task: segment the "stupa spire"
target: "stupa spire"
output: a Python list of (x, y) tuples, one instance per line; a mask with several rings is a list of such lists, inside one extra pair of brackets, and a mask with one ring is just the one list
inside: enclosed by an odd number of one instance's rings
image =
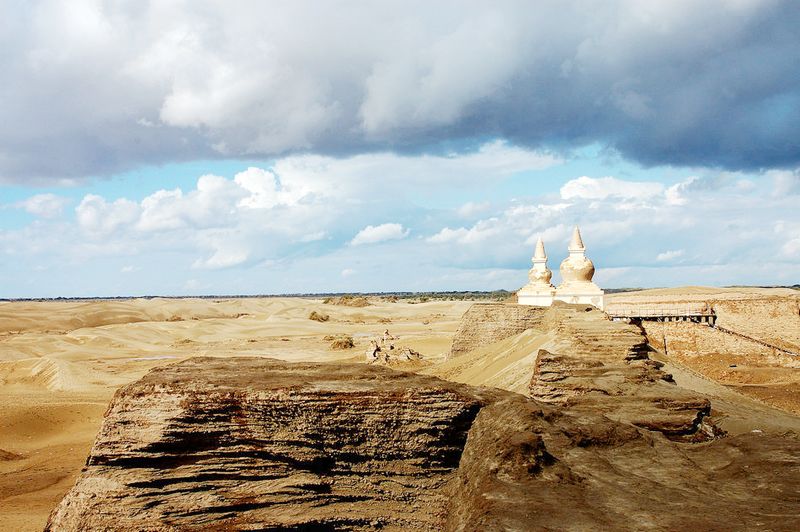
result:
[(585, 251), (585, 246), (582, 240), (579, 228), (577, 225), (574, 228), (571, 240), (568, 247), (568, 251)]
[(555, 289), (551, 283), (552, 273), (547, 267), (547, 256), (541, 236), (539, 236), (536, 243), (534, 254), (532, 259), (533, 267), (528, 271), (529, 282), (517, 292), (517, 298), (519, 303), (523, 304), (541, 306), (549, 306), (552, 302)]
[(542, 259), (546, 260), (547, 257), (544, 245), (541, 236), (539, 236), (536, 245), (533, 259), (543, 260)]

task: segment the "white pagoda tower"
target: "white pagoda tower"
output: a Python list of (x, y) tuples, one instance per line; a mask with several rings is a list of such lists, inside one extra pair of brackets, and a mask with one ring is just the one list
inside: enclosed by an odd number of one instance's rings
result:
[(595, 270), (594, 264), (585, 255), (585, 249), (578, 226), (574, 230), (568, 249), (570, 255), (560, 264), (560, 270), (562, 282), (556, 289), (555, 300), (578, 304), (590, 304), (602, 310), (604, 306), (604, 292), (592, 280)]
[(542, 239), (539, 237), (535, 248), (535, 252), (532, 261), (533, 265), (528, 274), (529, 282), (517, 292), (518, 303), (523, 305), (544, 306), (551, 306), (556, 289), (550, 282), (553, 273), (547, 267), (547, 257)]
[(517, 292), (517, 304), (547, 307), (551, 305), (554, 300), (575, 304), (589, 304), (604, 310), (604, 292), (592, 280), (595, 270), (594, 264), (585, 255), (585, 247), (578, 227), (576, 225), (568, 248), (569, 256), (560, 264), (560, 271), (562, 282), (556, 289), (551, 283), (552, 273), (547, 267), (547, 257), (542, 239), (538, 239), (532, 261), (533, 265), (528, 274), (529, 282)]

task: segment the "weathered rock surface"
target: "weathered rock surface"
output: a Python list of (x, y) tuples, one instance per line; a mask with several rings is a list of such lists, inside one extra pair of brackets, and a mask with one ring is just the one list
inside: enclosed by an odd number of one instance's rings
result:
[[(639, 327), (609, 320), (604, 313), (590, 306), (555, 302), (553, 306), (545, 308), (529, 307), (511, 304), (476, 304), (465, 313), (460, 327), (453, 340), (453, 353), (459, 353), (459, 358), (448, 362), (439, 373), (455, 380), (459, 380), (459, 375), (448, 375), (446, 366), (462, 360), (469, 361), (476, 348), (481, 352), (501, 344), (496, 341), (528, 330), (536, 332), (525, 341), (535, 355), (527, 385), (528, 395), (540, 401), (558, 405), (571, 411), (601, 413), (615, 419), (660, 432), (673, 439), (704, 440), (715, 436), (716, 430), (707, 418), (712, 408), (708, 400), (674, 385), (670, 376), (660, 369), (662, 365), (648, 357), (649, 348), (646, 337)], [(491, 356), (477, 367), (453, 368), (460, 372), (525, 376), (524, 372), (512, 371), (519, 360), (529, 360), (520, 356), (523, 346), (516, 346), (516, 356), (509, 357), (507, 370), (503, 368), (503, 360)], [(518, 383), (508, 383), (506, 379), (494, 379), (490, 382), (504, 382), (507, 390), (519, 390)], [(484, 339), (496, 342), (488, 346), (481, 345)]]
[(711, 298), (707, 301), (714, 309), (717, 315), (717, 324), (771, 344), (796, 352), (800, 352), (800, 295), (793, 297), (777, 297), (737, 300), (719, 300)]
[(695, 444), (673, 442), (659, 434), (591, 413), (575, 417), (531, 403), (497, 403), (483, 408), (473, 423), (451, 493), (445, 530), (491, 531), (510, 530), (655, 530), (794, 531), (800, 514), (800, 442), (797, 435), (748, 434)]
[(550, 308), (558, 339), (549, 351), (541, 350), (537, 359), (533, 378), (530, 387), (532, 398), (562, 405), (570, 409), (602, 413), (609, 417), (662, 433), (669, 438), (699, 440), (715, 437), (717, 430), (707, 418), (712, 406), (707, 399), (675, 386), (670, 375), (661, 370), (662, 364), (648, 358), (649, 348), (645, 334), (639, 327), (619, 322), (612, 322), (600, 311), (591, 306), (557, 305)]
[(458, 357), (478, 348), (488, 345), (521, 333), (529, 329), (545, 327), (545, 321), (549, 317), (548, 308), (523, 305), (500, 303), (478, 303), (470, 307), (463, 315), (460, 326), (454, 337), (448, 358)]
[(650, 344), (659, 350), (673, 355), (686, 356), (713, 356), (725, 353), (734, 354), (738, 353), (751, 355), (764, 361), (765, 365), (800, 368), (800, 358), (782, 350), (787, 348), (774, 344), (776, 349), (758, 341), (741, 335), (732, 334), (708, 325), (689, 322), (667, 322), (645, 321), (640, 324), (645, 333)]
[(305, 526), (326, 529), (368, 529), (380, 525), (412, 530), (438, 530), (446, 500), (441, 489), (458, 464), (467, 433), (477, 412), (496, 392), (485, 392), (431, 378), (361, 365), (291, 364), (260, 358), (220, 359), (198, 358), (154, 370), (139, 381), (117, 392), (77, 485), (51, 516), (51, 530), (122, 529), (202, 529), (221, 526), (233, 529), (284, 530)]
[(47, 530), (536, 530), (645, 529), (792, 530), (800, 513), (800, 449), (795, 436), (750, 435), (699, 444), (674, 443), (657, 433), (586, 411), (576, 416), (517, 394), (463, 385), (367, 365), (292, 364), (261, 358), (224, 359), (198, 358), (158, 369), (116, 394), (80, 479), (51, 515)]

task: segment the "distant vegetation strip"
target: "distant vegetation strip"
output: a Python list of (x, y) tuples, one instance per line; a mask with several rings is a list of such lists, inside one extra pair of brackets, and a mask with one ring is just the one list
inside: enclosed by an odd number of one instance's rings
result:
[(111, 300), (150, 299), (244, 299), (293, 297), (331, 300), (352, 299), (370, 297), (390, 298), (400, 300), (501, 300), (511, 297), (515, 293), (505, 290), (495, 290), (493, 291), (459, 291), (427, 292), (341, 292), (307, 293), (261, 294), (239, 295), (159, 295), (84, 297), (23, 298), (4, 299), (0, 297), (0, 301), (88, 301)]
[[(315, 299), (370, 297), (396, 298), (398, 300), (496, 300), (504, 300), (513, 296), (515, 292), (504, 290), (492, 291), (441, 291), (419, 292), (338, 292), (309, 293), (260, 294), (238, 295), (225, 294), (213, 295), (142, 295), (83, 297), (22, 298), (0, 298), (0, 301), (92, 301), (115, 300), (148, 299), (246, 299), (292, 297)], [(788, 285), (748, 286), (741, 285), (727, 286), (724, 288), (787, 288), (800, 291), (800, 284)], [(607, 294), (637, 291), (657, 288), (627, 287), (623, 288), (610, 288), (604, 289)]]

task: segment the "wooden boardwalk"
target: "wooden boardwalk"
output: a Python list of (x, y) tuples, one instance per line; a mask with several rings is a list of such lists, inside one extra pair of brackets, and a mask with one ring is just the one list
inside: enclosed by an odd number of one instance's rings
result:
[(800, 358), (800, 353), (795, 352), (787, 349), (738, 332), (721, 326), (716, 325), (716, 315), (712, 306), (703, 303), (698, 304), (656, 306), (652, 305), (609, 305), (604, 312), (614, 321), (625, 321), (629, 322), (646, 321), (669, 322), (685, 321), (707, 325), (724, 333), (757, 343), (776, 352)]
[(610, 305), (604, 310), (613, 321), (659, 321), (663, 322), (676, 321), (687, 321), (707, 324), (713, 326), (716, 320), (716, 315), (712, 307), (704, 303), (692, 303), (681, 305)]

